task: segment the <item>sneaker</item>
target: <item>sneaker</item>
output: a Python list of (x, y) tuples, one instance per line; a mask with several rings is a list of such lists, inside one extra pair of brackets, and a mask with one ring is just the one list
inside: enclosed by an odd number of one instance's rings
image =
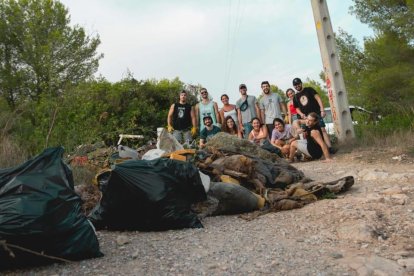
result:
[(338, 150), (334, 148), (330, 147), (328, 150), (330, 154), (335, 154)]

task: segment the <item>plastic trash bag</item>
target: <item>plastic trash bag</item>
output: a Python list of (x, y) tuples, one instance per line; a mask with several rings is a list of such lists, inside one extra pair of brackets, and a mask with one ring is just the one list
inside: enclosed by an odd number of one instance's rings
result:
[(142, 156), (142, 160), (153, 160), (161, 157), (165, 152), (164, 150), (158, 149), (152, 149), (148, 151)]
[(119, 157), (124, 158), (131, 158), (129, 159), (137, 160), (138, 158), (138, 152), (135, 150), (126, 146), (120, 145), (118, 145), (118, 147)]
[(210, 189), (207, 194), (208, 198), (206, 201), (192, 205), (192, 209), (199, 214), (199, 217), (239, 214), (250, 212), (263, 208), (265, 203), (265, 199), (242, 186), (237, 184), (218, 182), (210, 182)]
[(90, 219), (97, 229), (106, 228), (114, 230), (140, 230), (144, 231), (189, 228), (199, 228), (203, 227), (195, 214), (190, 211), (191, 204), (205, 200), (206, 194), (197, 168), (191, 163), (169, 159), (160, 158), (153, 160), (131, 160), (118, 164), (114, 167), (106, 184), (101, 183), (101, 189), (103, 193), (102, 199), (89, 216)]
[[(82, 213), (80, 197), (74, 191), (74, 187), (72, 173), (68, 167), (61, 158), (64, 151), (62, 147), (47, 149), (39, 155), (15, 168), (0, 169), (0, 240), (4, 240), (8, 243), (19, 246), (48, 255), (70, 260), (80, 260), (104, 255), (99, 251), (99, 244), (93, 226)], [(42, 264), (52, 261), (44, 257), (37, 256), (14, 248), (8, 248), (14, 252), (14, 258), (0, 246), (0, 269)]]

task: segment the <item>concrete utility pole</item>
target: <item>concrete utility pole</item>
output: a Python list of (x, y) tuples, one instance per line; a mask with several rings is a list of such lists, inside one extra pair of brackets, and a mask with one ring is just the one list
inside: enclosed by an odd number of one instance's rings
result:
[(354, 129), (352, 123), (344, 80), (337, 52), (336, 44), (327, 4), (325, 0), (311, 0), (312, 7), (318, 38), (321, 54), (324, 69), (329, 100), (335, 131), (339, 142), (343, 143), (355, 137)]

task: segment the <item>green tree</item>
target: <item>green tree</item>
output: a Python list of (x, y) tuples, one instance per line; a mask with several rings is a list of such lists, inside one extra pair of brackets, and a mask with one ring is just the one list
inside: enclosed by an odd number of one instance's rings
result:
[(285, 103), (289, 100), (288, 99), (285, 92), (280, 88), (277, 85), (271, 84), (271, 88), (270, 89), (272, 93), (275, 93), (279, 95)]
[(357, 40), (353, 36), (349, 34), (344, 30), (340, 29), (336, 37), (336, 42), (339, 53), (341, 67), (344, 77), (345, 84), (347, 91), (349, 103), (352, 104), (362, 105), (361, 100), (361, 83), (363, 80), (362, 75), (366, 67), (366, 60), (364, 51), (359, 45)]
[(413, 45), (414, 33), (414, 19), (413, 1), (395, 0), (354, 0), (354, 5), (351, 10), (362, 22), (370, 25), (377, 34), (373, 37), (365, 39), (363, 49), (358, 45), (358, 41), (341, 29), (336, 37), (341, 65), (349, 97), (350, 103), (363, 106), (382, 115), (401, 112), (403, 107), (407, 107), (407, 103), (412, 102), (414, 97), (412, 80), (414, 76), (414, 49)]
[[(350, 103), (362, 106), (383, 117), (378, 124), (371, 126), (379, 136), (400, 129), (408, 129), (414, 127), (414, 110), (411, 103), (414, 102), (414, 52), (414, 12), (412, 0), (354, 0), (354, 5), (351, 10), (363, 23), (367, 23), (374, 29), (375, 35), (364, 40), (364, 47), (360, 47), (355, 38), (341, 30), (336, 37), (341, 65), (349, 97)], [(363, 130), (368, 128), (365, 126), (358, 130)]]
[(351, 13), (355, 14), (362, 23), (366, 23), (379, 33), (389, 32), (394, 33), (405, 38), (409, 41), (414, 42), (414, 0), (354, 0), (354, 6), (351, 7)]
[(100, 42), (99, 37), (89, 37), (80, 26), (69, 26), (70, 20), (67, 9), (59, 1), (51, 0), (0, 0), (0, 95), (7, 100), (9, 106), (14, 107), (20, 102), (31, 100), (39, 101), (42, 94), (46, 93), (55, 96), (63, 94), (66, 88), (79, 83), (89, 78), (96, 72), (101, 54), (97, 54), (96, 50)]

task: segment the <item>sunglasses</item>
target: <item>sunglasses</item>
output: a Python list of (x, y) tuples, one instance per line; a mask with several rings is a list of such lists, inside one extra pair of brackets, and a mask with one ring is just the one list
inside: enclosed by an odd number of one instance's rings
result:
[(207, 94), (207, 92), (201, 92), (201, 94)]

